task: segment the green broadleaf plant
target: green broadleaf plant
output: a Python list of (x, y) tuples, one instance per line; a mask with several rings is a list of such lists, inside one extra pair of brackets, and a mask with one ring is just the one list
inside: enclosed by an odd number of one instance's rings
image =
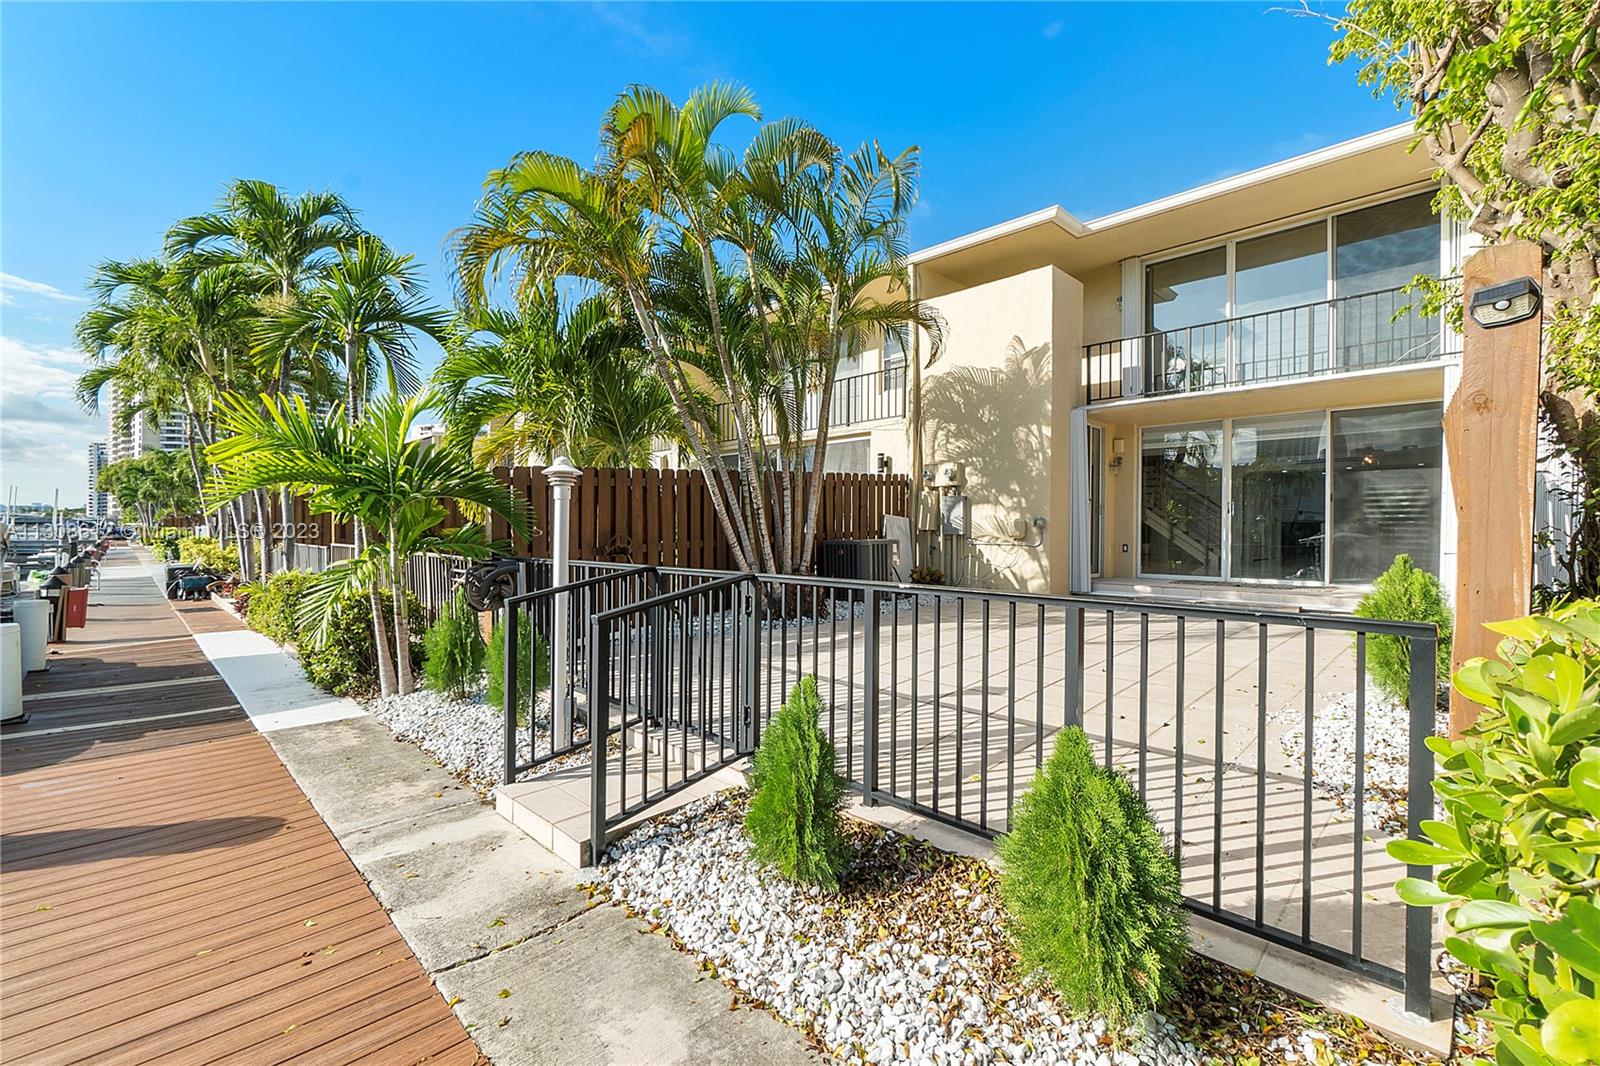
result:
[(1556, 1066), (1600, 1062), (1600, 604), (1582, 601), (1547, 614), (1491, 624), (1502, 636), (1498, 661), (1479, 658), (1465, 663), (1452, 679), (1458, 691), (1484, 708), (1475, 724), (1459, 739), (1428, 738), (1442, 768), (1433, 785), (1447, 817), (1421, 825), (1428, 840), (1397, 840), (1387, 845), (1390, 855), (1405, 863), (1442, 867), (1434, 880), (1406, 877), (1395, 885), (1399, 897), (1412, 906), (1444, 906), (1452, 932), (1444, 944), (1459, 961), (1485, 978), (1494, 996), (1485, 1015), (1495, 1028), (1497, 1062), (1510, 1066)]

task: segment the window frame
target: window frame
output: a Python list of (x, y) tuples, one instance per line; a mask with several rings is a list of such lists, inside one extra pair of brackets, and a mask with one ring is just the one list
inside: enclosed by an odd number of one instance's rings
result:
[[(1432, 404), (1435, 400), (1403, 400), (1225, 417), (1138, 426), (1134, 438), (1141, 460), (1135, 468), (1134, 495), (1136, 514), (1134, 573), (1137, 580), (1357, 590), (1369, 589), (1371, 583), (1335, 582), (1334, 504), (1333, 497), (1333, 415)], [(1238, 577), (1233, 575), (1233, 423), (1267, 417), (1321, 414), (1325, 444), (1324, 458), (1324, 540), (1323, 575), (1320, 581)], [(1221, 576), (1168, 574), (1148, 572), (1143, 569), (1144, 526), (1143, 521), (1143, 450), (1145, 433), (1220, 424), (1222, 432)], [(1439, 556), (1434, 568), (1442, 570), (1447, 546), (1443, 535), (1449, 518), (1442, 499), (1439, 515)], [(1449, 492), (1448, 460), (1441, 461), (1441, 498)]]

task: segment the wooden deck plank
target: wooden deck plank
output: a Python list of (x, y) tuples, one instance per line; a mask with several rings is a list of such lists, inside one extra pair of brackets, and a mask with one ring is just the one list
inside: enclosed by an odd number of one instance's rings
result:
[[(238, 621), (209, 604), (169, 605), (150, 579), (125, 566), (110, 571), (91, 595), (90, 626), (51, 656), (52, 670), (26, 679), (28, 723), (0, 735), (0, 1019), (7, 1063), (124, 1062), (482, 1062), (482, 1057), (362, 878), (265, 740), (257, 733), (189, 634), (236, 628)], [(133, 555), (122, 549), (110, 561), (128, 563)]]

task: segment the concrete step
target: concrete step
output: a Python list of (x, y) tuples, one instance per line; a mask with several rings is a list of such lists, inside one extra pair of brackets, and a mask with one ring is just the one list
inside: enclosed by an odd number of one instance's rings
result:
[[(593, 784), (590, 763), (567, 762), (534, 779), (497, 787), (494, 791), (495, 811), (567, 864), (577, 869), (591, 865), (591, 801)], [(605, 835), (608, 844), (626, 834), (646, 820), (727, 788), (743, 785), (745, 760), (723, 767), (683, 787), (611, 826)], [(619, 798), (623, 795), (621, 761), (614, 752), (607, 765), (606, 793), (610, 810), (620, 810)], [(640, 788), (638, 758), (628, 758), (628, 801), (633, 802)], [(701, 771), (696, 743), (688, 773), (691, 777)], [(672, 781), (678, 781), (682, 763), (671, 763)]]

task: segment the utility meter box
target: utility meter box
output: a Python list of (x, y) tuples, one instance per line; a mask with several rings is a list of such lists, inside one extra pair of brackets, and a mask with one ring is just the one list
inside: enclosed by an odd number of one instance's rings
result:
[(940, 504), (943, 534), (958, 536), (969, 536), (971, 524), (971, 509), (969, 496), (952, 494), (940, 497)]
[(940, 462), (934, 470), (933, 486), (937, 488), (960, 488), (964, 486), (966, 479), (964, 462), (956, 461)]

